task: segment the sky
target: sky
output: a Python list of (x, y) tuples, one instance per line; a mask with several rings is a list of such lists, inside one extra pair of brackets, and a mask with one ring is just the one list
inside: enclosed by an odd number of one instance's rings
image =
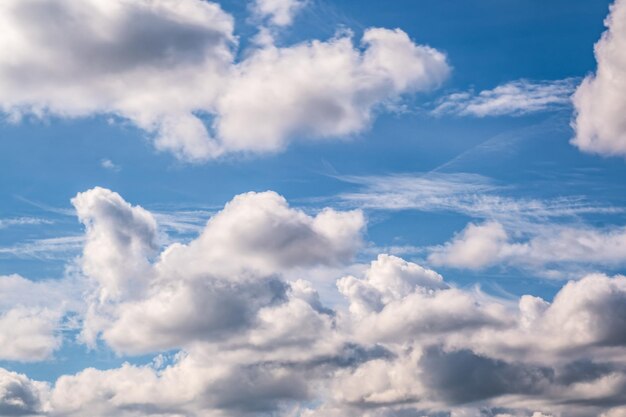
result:
[(626, 0), (463, 0), (374, 0), (3, 0), (0, 4), (0, 268), (0, 416), (73, 417), (274, 417), (623, 417), (626, 410)]

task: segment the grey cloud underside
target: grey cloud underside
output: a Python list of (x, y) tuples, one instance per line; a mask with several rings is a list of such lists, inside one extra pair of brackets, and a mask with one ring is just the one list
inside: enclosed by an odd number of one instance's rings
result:
[(18, 416), (30, 416), (36, 414), (41, 408), (42, 404), (37, 385), (24, 376), (15, 373), (0, 369), (0, 415), (9, 417)]
[[(114, 73), (145, 68), (163, 68), (196, 64), (205, 58), (203, 51), (211, 51), (224, 43), (224, 33), (201, 24), (193, 24), (183, 25), (172, 16), (159, 14), (158, 10), (150, 10), (130, 4), (128, 10), (108, 28), (111, 32), (105, 34), (92, 31), (85, 16), (99, 13), (98, 9), (87, 2), (82, 9), (72, 9), (63, 3), (37, 2), (19, 2), (14, 9), (15, 19), (23, 23), (26, 37), (34, 44), (43, 45), (47, 44), (62, 45), (66, 55), (66, 65), (81, 62), (88, 65), (69, 67), (59, 67), (59, 72), (55, 75), (61, 80), (73, 79), (80, 82), (82, 77), (91, 77), (106, 73)], [(38, 72), (38, 67), (32, 66), (32, 72), (20, 70), (4, 75), (25, 82), (39, 81), (40, 77), (54, 75), (49, 72)]]

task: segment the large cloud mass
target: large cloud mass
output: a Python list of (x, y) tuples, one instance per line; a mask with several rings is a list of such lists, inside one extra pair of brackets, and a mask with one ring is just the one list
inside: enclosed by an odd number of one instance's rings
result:
[[(232, 152), (266, 152), (282, 150), (293, 137), (315, 138), (344, 136), (360, 132), (370, 124), (376, 107), (405, 93), (428, 90), (439, 85), (450, 72), (445, 56), (435, 49), (414, 44), (401, 30), (367, 29), (363, 36), (361, 48), (354, 46), (351, 37), (343, 36), (323, 42), (315, 41), (287, 47), (276, 47), (271, 43), (251, 51), (238, 63), (235, 59), (237, 42), (233, 18), (214, 3), (198, 0), (110, 0), (64, 1), (7, 0), (0, 5), (0, 24), (3, 28), (0, 63), (0, 108), (15, 121), (24, 115), (76, 117), (98, 114), (112, 114), (127, 119), (153, 136), (156, 147), (188, 160), (204, 160)], [(286, 24), (299, 2), (263, 2), (256, 4), (257, 12), (269, 16), (277, 24)]]
[[(626, 277), (592, 274), (566, 284), (551, 301), (528, 295), (515, 300), (492, 297), (476, 289), (458, 288), (432, 270), (390, 255), (379, 255), (373, 262), (337, 280), (337, 289), (346, 302), (327, 306), (312, 282), (292, 277), (322, 266), (347, 267), (360, 244), (365, 221), (361, 212), (324, 209), (313, 215), (289, 206), (285, 199), (273, 192), (240, 194), (211, 217), (197, 239), (166, 245), (153, 213), (125, 201), (118, 193), (99, 187), (78, 194), (72, 201), (87, 231), (80, 265), (87, 297), (76, 296), (85, 306), (50, 311), (57, 287), (49, 282), (35, 283), (17, 276), (3, 277), (0, 283), (8, 297), (0, 302), (4, 340), (0, 354), (5, 359), (44, 359), (63, 341), (57, 334), (63, 310), (77, 312), (82, 340), (95, 347), (104, 343), (120, 355), (157, 354), (151, 365), (128, 364), (109, 370), (88, 369), (58, 378), (52, 386), (0, 368), (0, 410), (3, 415), (33, 415), (51, 417), (80, 417), (88, 410), (93, 417), (300, 415), (304, 416), (373, 417), (421, 415), (577, 416), (620, 415), (626, 402)], [(484, 231), (506, 240), (506, 233), (495, 223), (468, 230), (462, 238), (471, 240)], [(21, 307), (15, 306), (15, 291), (28, 288), (32, 294)], [(492, 244), (477, 242), (478, 254), (456, 255), (458, 260), (475, 258)]]
[(597, 69), (595, 74), (587, 77), (579, 87), (574, 97), (574, 102), (577, 112), (574, 125), (576, 133), (573, 143), (583, 151), (596, 153), (604, 155), (613, 155), (626, 156), (626, 84), (626, 0), (616, 0), (606, 21), (607, 30), (595, 47), (595, 54), (597, 62)]

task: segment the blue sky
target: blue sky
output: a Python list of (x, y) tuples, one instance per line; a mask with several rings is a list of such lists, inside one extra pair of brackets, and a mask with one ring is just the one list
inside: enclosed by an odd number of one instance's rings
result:
[[(0, 281), (0, 295), (0, 328), (37, 329), (1, 342), (15, 346), (0, 349), (0, 387), (33, 390), (30, 400), (0, 395), (0, 414), (56, 416), (105, 415), (151, 416), (278, 415), (302, 416), (525, 415), (619, 416), (626, 408), (623, 353), (626, 328), (619, 318), (626, 304), (626, 198), (624, 180), (626, 176), (626, 71), (624, 61), (626, 2), (617, 0), (605, 25), (612, 1), (467, 0), (380, 1), (272, 0), (210, 2), (183, 0), (177, 9), (167, 0), (116, 1), (114, 14), (99, 0), (90, 0), (83, 9), (62, 1), (10, 1), (0, 8), (0, 18), (14, 35), (0, 42), (12, 58), (0, 58)], [(171, 288), (200, 273), (205, 281), (260, 276), (236, 292), (250, 298), (224, 305), (209, 297), (196, 302), (217, 307), (192, 312), (190, 332), (181, 337), (178, 311), (159, 316), (147, 309)], [(261, 284), (272, 277), (285, 285), (285, 307), (307, 299), (300, 329), (265, 337), (262, 319), (277, 324), (283, 318), (274, 303), (249, 313), (246, 309), (266, 302)], [(193, 398), (146, 401), (191, 366), (212, 377)], [(374, 393), (388, 392), (389, 400), (372, 400), (367, 388), (357, 389), (350, 378), (373, 378), (417, 362), (415, 373), (372, 384)], [(453, 382), (469, 377), (449, 370), (461, 360), (489, 373), (473, 392), (459, 392)], [(74, 409), (60, 405), (82, 377), (96, 381), (85, 391), (111, 390), (114, 401), (83, 395)], [(328, 346), (340, 339), (366, 352), (349, 367), (312, 367), (322, 357), (341, 363), (343, 351)], [(545, 390), (490, 385), (505, 368), (505, 379), (542, 375)], [(455, 322), (432, 337), (407, 317), (437, 315), (432, 323)], [(214, 314), (225, 328), (243, 310), (255, 318), (234, 330), (206, 330)], [(266, 206), (274, 219), (254, 230), (256, 218), (230, 200), (248, 191), (240, 204), (252, 212)], [(564, 384), (565, 375), (580, 363), (608, 370)], [(115, 390), (125, 381), (148, 385), (152, 391), (127, 400)], [(327, 329), (325, 310), (303, 295), (299, 279), (305, 279), (337, 322)], [(268, 374), (246, 375), (247, 370), (274, 361), (303, 364)], [(585, 324), (566, 322), (568, 310), (588, 314), (567, 320), (598, 320), (605, 333), (584, 334)], [(386, 306), (376, 309), (360, 298), (369, 284)], [(504, 329), (512, 340), (535, 339), (506, 349), (492, 329)], [(240, 352), (240, 345), (267, 337), (276, 343)], [(575, 354), (564, 349), (570, 339), (590, 341)], [(219, 351), (229, 370), (202, 361)], [(136, 327), (153, 319), (175, 333)], [(300, 334), (310, 327), (321, 326), (315, 344)], [(406, 279), (414, 292), (402, 295), (390, 290)], [(315, 387), (280, 388), (303, 379), (316, 380)], [(434, 386), (418, 379), (431, 371), (442, 376)], [(594, 384), (610, 384), (606, 394), (593, 397)], [(284, 197), (291, 208), (285, 211), (268, 190)], [(253, 382), (235, 393), (223, 386), (244, 384), (238, 378)], [(307, 356), (279, 343), (281, 337), (307, 352)], [(45, 346), (19, 351), (38, 336)], [(578, 300), (587, 291), (610, 299)], [(515, 317), (516, 323), (492, 323), (501, 315)], [(79, 373), (90, 366), (101, 371), (97, 377)], [(575, 402), (576, 392), (591, 399), (584, 406)], [(529, 310), (538, 323), (523, 327)], [(330, 209), (333, 224), (317, 220)], [(377, 279), (383, 265), (394, 270)], [(476, 311), (462, 310), (470, 298)], [(433, 283), (437, 272), (447, 284)], [(139, 373), (152, 372), (147, 383)]]

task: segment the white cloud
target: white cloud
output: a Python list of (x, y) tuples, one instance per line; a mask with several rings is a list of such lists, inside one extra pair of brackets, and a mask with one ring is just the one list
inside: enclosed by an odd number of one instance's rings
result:
[[(49, 114), (64, 117), (77, 117), (101, 113), (113, 113), (129, 119), (141, 128), (158, 133), (157, 146), (194, 158), (207, 158), (213, 150), (203, 128), (200, 135), (191, 136), (188, 126), (200, 123), (189, 112), (209, 108), (232, 62), (233, 20), (214, 3), (193, 0), (175, 1), (167, 0), (134, 2), (91, 0), (77, 3), (70, 1), (19, 1), (9, 0), (0, 5), (0, 21), (5, 30), (0, 46), (5, 53), (0, 61), (0, 105), (7, 113), (44, 115)], [(180, 138), (167, 137), (171, 132), (188, 133)], [(28, 88), (17, 87), (28, 84)]]
[(573, 125), (577, 134), (571, 142), (583, 151), (606, 155), (615, 155), (626, 156), (626, 106), (626, 0), (616, 0), (611, 7), (611, 12), (605, 23), (608, 28), (600, 40), (595, 46), (595, 54), (597, 62), (597, 69), (595, 74), (587, 77), (578, 88), (574, 97), (576, 116)]
[(342, 212), (326, 209), (313, 216), (289, 207), (285, 199), (273, 192), (243, 194), (236, 197), (210, 219), (199, 236), (187, 244), (174, 243), (157, 255), (157, 227), (153, 215), (140, 207), (131, 206), (116, 193), (99, 187), (80, 194), (72, 200), (80, 218), (87, 228), (87, 238), (82, 260), (84, 272), (98, 284), (98, 290), (85, 322), (84, 339), (93, 343), (99, 332), (112, 347), (121, 352), (141, 352), (180, 347), (196, 340), (221, 340), (240, 336), (266, 315), (279, 314), (272, 308), (304, 308), (317, 315), (312, 307), (291, 299), (290, 286), (277, 278), (290, 269), (322, 265), (335, 266), (349, 261), (360, 246), (364, 220), (360, 211)]
[(536, 112), (553, 110), (569, 106), (571, 102), (571, 96), (575, 88), (575, 79), (566, 79), (564, 80), (535, 82), (527, 80), (512, 81), (490, 90), (484, 90), (477, 93), (471, 92), (460, 92), (447, 95), (438, 100), (436, 108), (431, 112), (436, 115), (449, 114), (480, 117), (508, 115), (522, 115)]
[[(392, 357), (372, 359), (358, 367), (339, 370), (331, 382), (331, 397), (321, 409), (319, 415), (331, 415), (325, 409), (336, 410), (339, 416), (371, 416), (413, 415), (420, 409), (427, 415), (454, 410), (462, 415), (484, 415), (477, 411), (501, 407), (511, 410), (509, 415), (531, 415), (533, 410), (543, 410), (544, 414), (592, 416), (626, 400), (623, 394), (626, 380), (624, 372), (624, 321), (620, 318), (626, 302), (626, 278), (621, 276), (590, 275), (577, 282), (569, 282), (550, 303), (536, 297), (523, 296), (517, 306), (509, 302), (446, 286), (433, 289), (430, 284), (416, 284), (413, 288), (383, 302), (370, 303), (381, 298), (377, 291), (345, 291), (345, 278), (339, 281), (339, 287), (350, 300), (377, 306), (367, 315), (358, 314), (349, 320), (356, 320), (355, 335), (363, 340), (382, 342), (393, 353)], [(366, 284), (378, 268), (375, 261), (361, 284)]]
[[(381, 104), (407, 94), (436, 88), (450, 72), (444, 54), (434, 49), (416, 44), (403, 31), (372, 28), (365, 31), (360, 50), (348, 36), (279, 48), (270, 43), (251, 51), (239, 62), (235, 62), (236, 46), (233, 18), (214, 3), (196, 0), (141, 0), (137, 2), (93, 0), (80, 2), (62, 1), (7, 0), (0, 7), (0, 21), (5, 33), (0, 42), (0, 49), (6, 52), (0, 59), (0, 107), (14, 122), (24, 115), (70, 117), (81, 117), (96, 114), (115, 115), (130, 121), (153, 136), (155, 146), (187, 160), (201, 161), (232, 152), (273, 152), (281, 150), (294, 138), (342, 137), (360, 132), (368, 127)], [(263, 11), (279, 24), (292, 15), (294, 2), (282, 1)], [(266, 1), (256, 5), (265, 7), (270, 3)]]
[(59, 313), (51, 310), (31, 309), (17, 307), (0, 314), (0, 359), (25, 362), (42, 360), (48, 358), (60, 346), (61, 342), (57, 329), (61, 318)]
[(54, 351), (61, 347), (63, 322), (68, 312), (79, 312), (83, 308), (80, 299), (83, 289), (80, 283), (71, 277), (55, 280), (32, 281), (17, 275), (0, 276), (0, 340), (0, 360), (31, 362), (50, 359)]
[(408, 335), (427, 339), (429, 335), (474, 328), (486, 325), (496, 325), (501, 322), (506, 322), (502, 318), (502, 311), (498, 306), (481, 303), (472, 295), (452, 288), (435, 272), (393, 256), (381, 255), (371, 265), (363, 280), (350, 276), (340, 279), (337, 283), (339, 290), (350, 302), (350, 311), (356, 320), (355, 335), (364, 341), (371, 343), (393, 341)]
[(114, 172), (119, 172), (122, 168), (109, 159), (102, 159), (100, 163), (101, 167)]
[(86, 240), (83, 252), (83, 268), (86, 274), (98, 281), (101, 288), (100, 299), (120, 297), (124, 294), (142, 290), (147, 284), (150, 265), (147, 258), (155, 254), (158, 247), (157, 236), (157, 225), (152, 214), (140, 207), (134, 207), (124, 201), (118, 194), (106, 189), (98, 187), (90, 191), (78, 194), (72, 201), (80, 220), (86, 227)]
[(251, 7), (253, 11), (258, 17), (268, 19), (271, 24), (279, 27), (291, 25), (295, 16), (300, 10), (306, 6), (309, 0), (254, 0)]
[(515, 239), (499, 222), (492, 221), (481, 224), (470, 224), (450, 241), (444, 245), (432, 248), (428, 259), (432, 264), (462, 268), (479, 269), (497, 264), (504, 264), (539, 269), (557, 268), (563, 271), (566, 265), (581, 266), (595, 265), (599, 267), (617, 267), (626, 265), (626, 229), (620, 227), (604, 230), (583, 227), (546, 225), (528, 238)]
[(271, 46), (258, 50), (237, 66), (230, 81), (231, 85), (217, 101), (217, 116), (215, 127), (226, 150), (267, 152), (283, 149), (292, 137), (325, 138), (339, 137), (361, 132), (371, 124), (377, 106), (402, 94), (427, 90), (436, 87), (447, 77), (449, 70), (444, 55), (431, 48), (414, 44), (406, 33), (399, 30), (367, 29), (362, 37), (363, 52), (356, 49), (348, 36), (341, 36), (326, 42), (315, 41), (284, 48)]
[(434, 248), (429, 257), (429, 261), (435, 265), (442, 265), (456, 267), (475, 269), (491, 265), (498, 260), (498, 255), (504, 246), (507, 244), (508, 236), (503, 226), (497, 222), (488, 222), (480, 225), (470, 224), (458, 235), (451, 241), (440, 247)]
[(157, 368), (125, 364), (119, 368), (107, 370), (86, 369), (76, 374), (61, 376), (52, 387), (3, 370), (0, 375), (20, 387), (1, 397), (0, 407), (18, 406), (49, 417), (79, 417), (87, 408), (94, 417), (117, 415), (122, 417), (208, 415), (256, 415), (263, 414), (317, 416), (358, 416), (435, 415), (442, 412), (460, 416), (478, 416), (487, 411), (502, 416), (560, 415), (587, 416), (619, 412), (611, 408), (626, 401), (623, 394), (626, 385), (624, 323), (621, 317), (626, 303), (626, 278), (592, 275), (566, 285), (550, 303), (536, 297), (522, 296), (518, 304), (450, 286), (435, 272), (384, 254), (374, 261), (361, 278), (347, 277), (337, 283), (348, 300), (365, 308), (328, 314), (319, 311), (314, 290), (306, 283), (291, 283), (286, 299), (261, 309), (253, 326), (238, 331), (238, 337), (197, 342), (175, 356), (171, 364)]

